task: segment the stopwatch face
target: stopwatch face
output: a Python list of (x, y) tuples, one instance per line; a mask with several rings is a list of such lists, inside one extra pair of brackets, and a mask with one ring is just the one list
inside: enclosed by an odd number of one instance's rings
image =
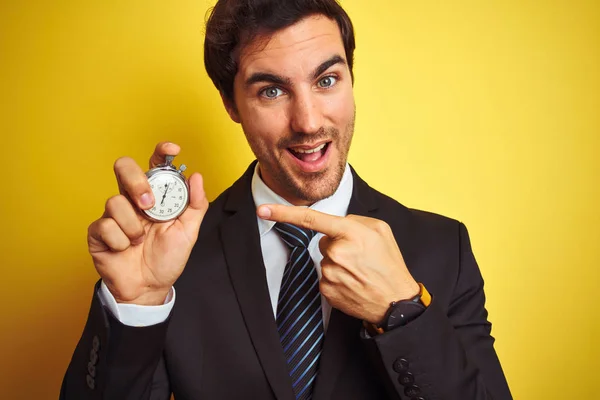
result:
[(144, 211), (148, 216), (157, 221), (166, 221), (177, 218), (184, 211), (188, 204), (189, 200), (188, 188), (183, 178), (177, 172), (163, 171), (158, 171), (149, 177), (148, 180), (156, 202), (152, 208)]

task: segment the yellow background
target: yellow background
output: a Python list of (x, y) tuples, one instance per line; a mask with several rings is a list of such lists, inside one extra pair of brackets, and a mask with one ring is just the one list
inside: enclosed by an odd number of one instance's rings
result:
[[(457, 1), (345, 0), (343, 4), (353, 19), (357, 35), (356, 68), (357, 127), (350, 160), (366, 181), (409, 206), (435, 211), (464, 221), (470, 230), (474, 249), (484, 276), (496, 347), (516, 399), (595, 399), (600, 376), (599, 331), (600, 164), (598, 160), (600, 127), (600, 7), (598, 1)], [(84, 325), (94, 282), (98, 279), (86, 250), (86, 226), (101, 215), (105, 199), (116, 193), (111, 164), (120, 155), (133, 155), (144, 167), (156, 141), (168, 139), (183, 145), (179, 161), (204, 174), (210, 200), (232, 183), (253, 159), (239, 126), (230, 122), (202, 65), (203, 22), (210, 0), (166, 1), (2, 1), (0, 5), (0, 130), (2, 151), (0, 285), (0, 397), (4, 399), (57, 399), (61, 379)]]

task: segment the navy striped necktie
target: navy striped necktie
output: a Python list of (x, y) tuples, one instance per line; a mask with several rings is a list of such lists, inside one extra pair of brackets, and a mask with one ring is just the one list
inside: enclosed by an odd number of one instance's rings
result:
[(276, 223), (275, 228), (279, 233), (282, 239), (291, 249), (290, 257), (285, 267), (279, 294), (276, 320), (280, 337), (288, 367), (296, 399), (311, 400), (314, 383), (318, 370), (324, 334), (318, 275), (308, 250), (308, 246), (315, 233), (314, 231), (302, 229), (288, 223)]

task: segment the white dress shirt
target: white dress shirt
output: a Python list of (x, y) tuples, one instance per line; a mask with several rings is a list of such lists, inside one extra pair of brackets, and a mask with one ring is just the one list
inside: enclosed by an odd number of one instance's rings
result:
[[(261, 249), (266, 270), (267, 283), (274, 316), (276, 315), (279, 292), (285, 266), (288, 260), (290, 251), (288, 246), (281, 239), (277, 231), (273, 229), (275, 222), (261, 219), (257, 217), (260, 236)], [(99, 296), (104, 306), (108, 308), (121, 323), (131, 326), (148, 326), (160, 323), (166, 320), (175, 302), (175, 288), (172, 289), (164, 304), (159, 306), (143, 306), (117, 303), (105, 284), (102, 281)], [(339, 216), (346, 216), (353, 189), (353, 179), (350, 169), (347, 164), (340, 185), (332, 196), (314, 203), (310, 208), (323, 213)], [(291, 204), (271, 190), (260, 177), (257, 163), (252, 180), (251, 188), (254, 201), (256, 207), (265, 204), (278, 204), (291, 205)], [(319, 251), (318, 243), (323, 234), (318, 232), (310, 243), (308, 249), (320, 279), (321, 275), (321, 261), (323, 257)], [(324, 328), (327, 329), (331, 308), (326, 299), (322, 297), (322, 305)]]

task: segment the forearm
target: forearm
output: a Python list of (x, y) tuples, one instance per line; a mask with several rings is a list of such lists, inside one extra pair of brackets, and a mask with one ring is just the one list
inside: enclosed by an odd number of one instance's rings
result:
[(407, 325), (370, 338), (363, 331), (363, 340), (377, 369), (387, 383), (388, 391), (401, 399), (420, 398), (431, 399), (466, 399), (481, 400), (488, 399), (503, 400), (512, 398), (493, 347), (493, 340), (486, 325), (475, 327), (479, 332), (470, 331), (470, 337), (474, 339), (467, 351), (455, 329), (435, 299), (422, 315)]

